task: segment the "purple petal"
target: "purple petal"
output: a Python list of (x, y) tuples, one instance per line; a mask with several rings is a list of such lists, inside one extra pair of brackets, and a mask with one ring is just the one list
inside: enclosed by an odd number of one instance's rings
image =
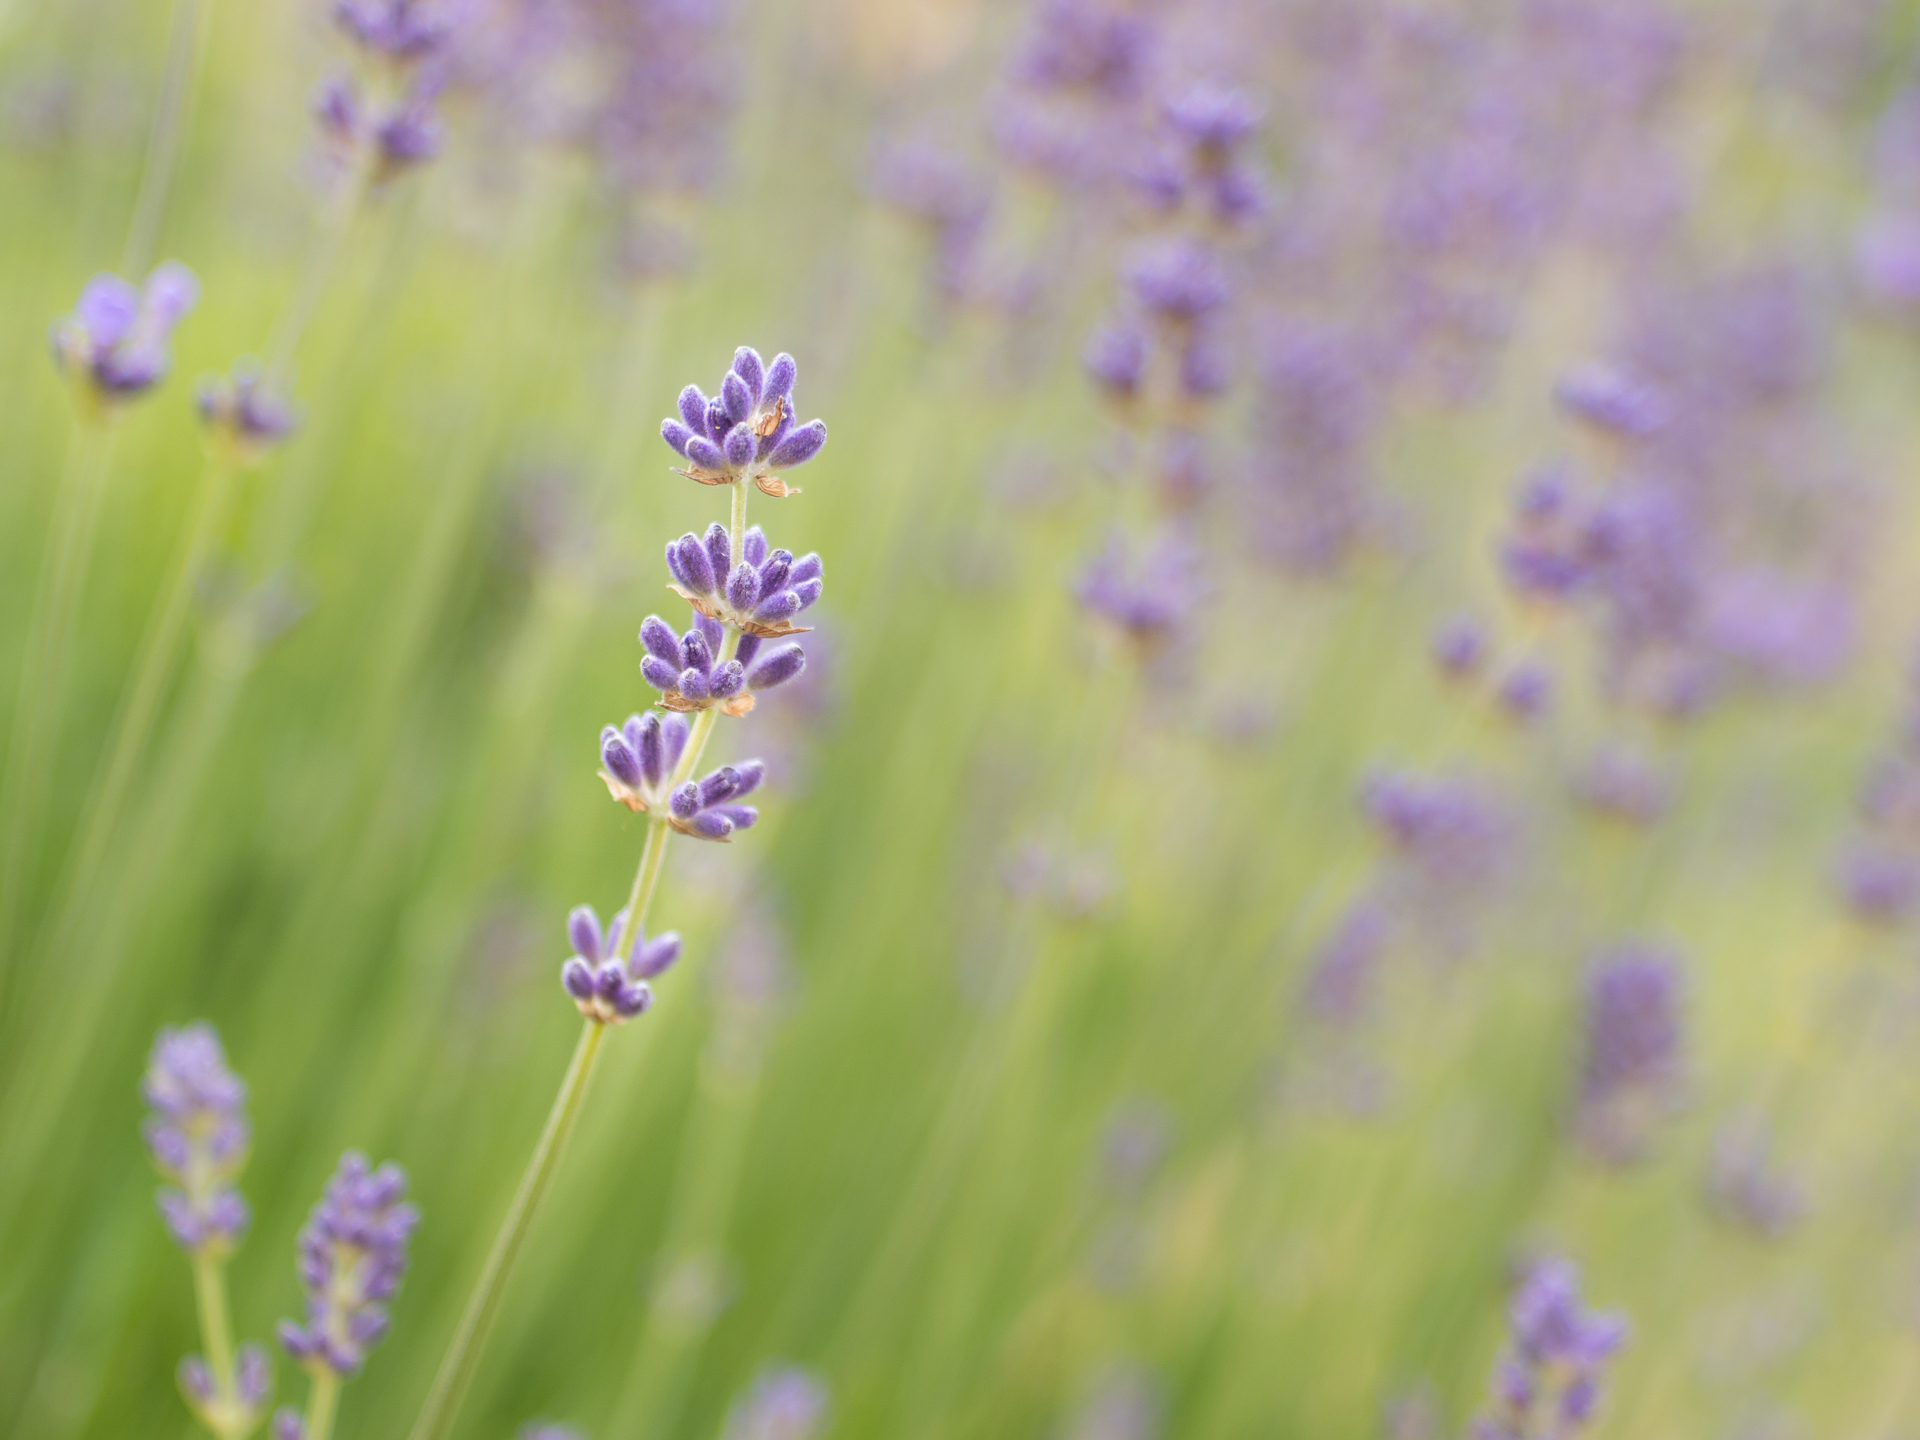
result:
[(799, 644), (789, 643), (770, 651), (753, 666), (749, 674), (750, 685), (755, 691), (770, 689), (790, 680), (802, 672), (805, 666), (804, 652)]
[(754, 410), (757, 397), (742, 378), (730, 370), (723, 381), (721, 393), (722, 400), (730, 420), (737, 423), (746, 421)]
[(100, 274), (91, 279), (83, 290), (75, 310), (75, 317), (86, 329), (93, 345), (101, 351), (116, 345), (130, 333), (138, 316), (140, 300), (139, 292), (132, 284), (116, 275)]
[(709, 403), (697, 385), (688, 384), (678, 396), (678, 408), (681, 419), (692, 433), (703, 438), (713, 438), (706, 433), (706, 415)]
[(601, 958), (602, 930), (595, 911), (589, 905), (581, 905), (571, 911), (568, 918), (568, 935), (577, 955), (591, 962), (598, 962)]
[(768, 464), (776, 469), (789, 468), (803, 464), (815, 457), (827, 441), (827, 429), (824, 421), (817, 419), (795, 429), (787, 435), (768, 457)]
[(639, 632), (639, 639), (650, 653), (678, 669), (688, 664), (679, 638), (665, 621), (656, 615), (649, 615), (643, 622)]
[(757, 351), (744, 345), (736, 351), (731, 372), (743, 381), (756, 405), (764, 391), (765, 367)]
[(790, 398), (796, 381), (797, 367), (791, 355), (783, 352), (775, 357), (768, 369), (761, 399), (764, 404), (770, 404), (777, 398)]
[(677, 420), (667, 419), (662, 421), (660, 431), (663, 440), (678, 453), (684, 457), (688, 454), (687, 448), (689, 441), (695, 438), (695, 434), (688, 426)]

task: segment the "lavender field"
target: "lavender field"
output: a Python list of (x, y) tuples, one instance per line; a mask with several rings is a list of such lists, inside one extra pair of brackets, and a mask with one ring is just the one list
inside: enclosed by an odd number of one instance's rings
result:
[(1920, 1430), (1920, 3), (1856, 0), (0, 0), (0, 1435), (337, 1440), (1903, 1440)]

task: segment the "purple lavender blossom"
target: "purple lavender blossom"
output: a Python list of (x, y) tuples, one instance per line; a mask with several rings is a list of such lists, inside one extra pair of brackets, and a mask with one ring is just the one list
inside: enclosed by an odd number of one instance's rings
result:
[(759, 819), (756, 807), (737, 803), (757, 788), (765, 776), (765, 763), (756, 759), (720, 767), (697, 782), (688, 781), (677, 787), (668, 798), (667, 821), (675, 830), (690, 837), (723, 842), (729, 841), (735, 831), (751, 828)]
[(1672, 774), (1638, 751), (1615, 744), (1599, 747), (1575, 779), (1573, 787), (1576, 799), (1601, 816), (1639, 826), (1654, 825), (1664, 816), (1672, 803), (1674, 786)]
[(1176, 636), (1200, 599), (1199, 561), (1191, 543), (1181, 533), (1167, 529), (1136, 554), (1116, 531), (1105, 548), (1083, 571), (1077, 587), (1078, 596), (1088, 611), (1111, 624), (1142, 650), (1158, 649)]
[(1451, 682), (1467, 682), (1480, 674), (1487, 656), (1488, 642), (1484, 628), (1468, 617), (1457, 617), (1442, 625), (1434, 632), (1429, 651), (1442, 677)]
[(1654, 1125), (1676, 1106), (1683, 1077), (1682, 983), (1678, 958), (1663, 949), (1629, 944), (1600, 957), (1588, 974), (1583, 1020), (1585, 1045), (1575, 1130), (1595, 1157), (1613, 1164), (1642, 1159), (1650, 1146)]
[(1548, 1258), (1533, 1264), (1510, 1303), (1508, 1343), (1495, 1365), (1489, 1405), (1474, 1422), (1473, 1440), (1526, 1440), (1543, 1435), (1568, 1440), (1593, 1421), (1606, 1368), (1627, 1338), (1627, 1327), (1619, 1316), (1588, 1311), (1581, 1300), (1578, 1271), (1570, 1262)]
[(656, 811), (666, 802), (671, 778), (680, 762), (691, 728), (684, 714), (670, 714), (664, 719), (651, 711), (630, 716), (622, 727), (606, 726), (601, 733), (601, 776), (613, 797), (638, 814)]
[(269, 1429), (271, 1440), (306, 1440), (306, 1426), (301, 1412), (291, 1407), (283, 1407), (273, 1413)]
[(182, 1359), (175, 1375), (182, 1395), (190, 1410), (215, 1436), (248, 1434), (257, 1426), (273, 1395), (273, 1377), (271, 1359), (264, 1347), (251, 1343), (241, 1346), (235, 1354), (231, 1393), (224, 1394), (211, 1366), (198, 1354)]
[(1836, 868), (1835, 885), (1842, 901), (1857, 920), (1874, 926), (1891, 928), (1906, 924), (1920, 907), (1920, 857), (1882, 845), (1858, 844), (1848, 851)]
[(561, 981), (583, 1015), (601, 1025), (630, 1020), (650, 1008), (653, 996), (649, 981), (661, 974), (678, 959), (682, 948), (680, 936), (672, 931), (650, 939), (642, 931), (626, 938), (627, 911), (619, 912), (604, 934), (599, 920), (591, 906), (577, 906), (569, 915), (568, 932), (576, 953), (563, 964)]
[(1656, 388), (1617, 365), (1597, 360), (1566, 373), (1556, 385), (1555, 398), (1571, 415), (1609, 434), (1629, 440), (1644, 439), (1665, 425), (1669, 418), (1669, 405)]
[(191, 1254), (221, 1258), (232, 1251), (247, 1228), (250, 1212), (232, 1183), (246, 1162), (251, 1132), (244, 1111), (246, 1087), (226, 1066), (217, 1033), (202, 1021), (178, 1030), (162, 1030), (155, 1043), (141, 1090), (152, 1111), (142, 1130), (155, 1167), (180, 1189), (163, 1188), (156, 1197), (163, 1217), (174, 1240)]
[(1867, 218), (1856, 237), (1854, 252), (1855, 272), (1868, 297), (1877, 303), (1900, 313), (1920, 309), (1920, 205), (1907, 204), (1880, 210)]
[(333, 13), (337, 25), (363, 50), (385, 61), (406, 66), (416, 65), (444, 49), (452, 36), (451, 6), (434, 0), (334, 0)]
[(813, 460), (827, 441), (827, 427), (822, 419), (795, 426), (792, 397), (797, 371), (792, 357), (782, 352), (768, 365), (750, 347), (740, 347), (717, 395), (709, 398), (691, 384), (679, 396), (679, 416), (662, 421), (661, 436), (690, 466), (677, 472), (708, 486), (750, 481), (768, 496), (779, 498), (799, 492), (788, 486), (778, 473)]
[(1504, 713), (1521, 724), (1531, 724), (1541, 719), (1552, 707), (1554, 695), (1554, 678), (1551, 670), (1538, 661), (1525, 661), (1515, 666), (1502, 680), (1497, 691), (1497, 700)]
[(1545, 466), (1525, 477), (1514, 494), (1511, 531), (1500, 547), (1501, 570), (1508, 587), (1522, 600), (1555, 603), (1567, 600), (1591, 580), (1592, 567), (1583, 530), (1584, 516), (1574, 497), (1571, 480), (1563, 466)]
[(1187, 88), (1163, 104), (1163, 117), (1174, 144), (1140, 168), (1134, 179), (1154, 207), (1170, 211), (1190, 201), (1212, 220), (1223, 226), (1241, 226), (1261, 213), (1266, 204), (1266, 184), (1258, 168), (1244, 157), (1244, 149), (1261, 121), (1261, 108), (1248, 94), (1230, 87), (1206, 80)]
[(151, 389), (165, 377), (170, 367), (169, 340), (174, 329), (199, 299), (199, 284), (190, 270), (175, 261), (157, 266), (141, 288), (113, 274), (96, 275), (85, 287), (74, 311), (55, 325), (50, 337), (56, 366), (96, 403), (110, 406), (130, 401)]
[(1365, 1016), (1371, 1004), (1376, 981), (1389, 937), (1390, 919), (1387, 908), (1371, 897), (1364, 897), (1349, 908), (1334, 931), (1321, 946), (1305, 982), (1303, 999), (1307, 1010), (1324, 1023), (1350, 1029)]
[(960, 157), (925, 140), (913, 140), (887, 146), (874, 157), (869, 184), (876, 197), (919, 223), (930, 239), (930, 274), (937, 292), (948, 301), (962, 299), (975, 289), (978, 253), (992, 208), (991, 187)]
[(325, 1369), (342, 1379), (355, 1375), (389, 1326), (386, 1304), (398, 1288), (405, 1271), (407, 1242), (420, 1221), (417, 1209), (403, 1202), (407, 1184), (404, 1172), (391, 1162), (373, 1170), (363, 1155), (347, 1151), (299, 1237), (300, 1277), (307, 1291), (307, 1324), (281, 1321), (279, 1337), (286, 1352), (316, 1374)]
[(1150, 1375), (1136, 1366), (1124, 1364), (1111, 1367), (1097, 1382), (1067, 1431), (1070, 1440), (1153, 1440), (1162, 1432), (1163, 1404), (1159, 1388)]
[[(782, 639), (805, 630), (792, 621), (818, 601), (824, 590), (823, 566), (817, 551), (797, 558), (787, 549), (770, 550), (765, 535), (758, 526), (747, 529), (736, 556), (726, 527), (715, 521), (701, 537), (688, 532), (666, 547), (666, 560), (674, 579), (671, 587), (692, 605), (700, 618), (741, 631), (745, 655), (740, 664), (767, 676), (760, 688), (767, 688), (798, 673), (797, 665), (776, 680), (758, 644), (748, 647), (743, 642)], [(643, 630), (642, 639), (660, 665), (671, 665), (677, 656), (663, 641), (655, 648), (658, 626)], [(697, 627), (682, 643), (681, 671), (694, 663), (685, 653), (698, 633), (717, 652), (722, 637)], [(647, 676), (659, 689), (670, 690), (675, 687), (657, 683), (668, 676), (658, 665)], [(698, 684), (691, 692), (682, 691), (691, 703), (704, 699)], [(742, 693), (742, 685), (730, 685), (728, 697)], [(683, 708), (706, 708), (694, 703)]]
[(196, 400), (202, 420), (210, 432), (221, 437), (242, 460), (254, 461), (293, 432), (297, 421), (291, 406), (268, 390), (258, 365), (244, 360), (235, 366), (229, 377), (206, 380), (201, 386)]
[(1453, 891), (1487, 882), (1504, 864), (1512, 831), (1505, 813), (1479, 787), (1464, 781), (1443, 778), (1427, 780), (1401, 773), (1377, 772), (1364, 781), (1359, 792), (1362, 809), (1396, 853), (1430, 881)]
[(1195, 325), (1227, 303), (1231, 293), (1225, 269), (1216, 251), (1197, 241), (1183, 238), (1158, 243), (1143, 251), (1128, 268), (1127, 277), (1133, 298), (1144, 311), (1165, 325), (1178, 327)]
[(825, 1385), (810, 1372), (796, 1367), (779, 1367), (763, 1371), (729, 1409), (722, 1433), (723, 1440), (813, 1440), (825, 1423), (829, 1398)]

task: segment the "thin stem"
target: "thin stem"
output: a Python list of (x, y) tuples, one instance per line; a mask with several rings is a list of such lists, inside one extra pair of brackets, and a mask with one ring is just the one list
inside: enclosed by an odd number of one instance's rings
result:
[(0, 853), (0, 967), (11, 950), (12, 932), (22, 914), (28, 851), (37, 843), (46, 799), (78, 609), (93, 550), (108, 443), (104, 420), (90, 416), (76, 422), (55, 504), (55, 514), (29, 620), (27, 645), (10, 739), (5, 791), (7, 821), (4, 848)]
[[(441, 1440), (451, 1428), (504, 1293), (505, 1284), (576, 1121), (605, 1031), (598, 1022), (587, 1021), (538, 1143), (421, 1412), (411, 1432), (411, 1440)], [(309, 1440), (325, 1440), (310, 1434)]]
[[(731, 554), (735, 565), (739, 563), (743, 554), (743, 539), (746, 526), (746, 517), (750, 488), (749, 483), (744, 477), (735, 481), (732, 487), (730, 525)], [(725, 577), (721, 577), (723, 586)]]
[(334, 1418), (340, 1382), (338, 1376), (329, 1368), (319, 1367), (313, 1375), (305, 1421), (303, 1440), (329, 1440)]
[(233, 1345), (225, 1291), (223, 1262), (202, 1252), (193, 1256), (192, 1263), (203, 1346), (214, 1377), (219, 1399), (223, 1404), (231, 1397), (233, 1389)]
[(647, 836), (626, 907), (628, 918), (626, 937), (630, 942), (643, 932), (645, 919), (662, 870), (666, 847), (671, 831), (664, 818), (654, 817), (650, 819)]
[(114, 726), (107, 761), (98, 774), (86, 808), (62, 898), (51, 954), (61, 954), (71, 939), (81, 909), (86, 905), (115, 834), (136, 768), (147, 749), (162, 697), (177, 664), (185, 623), (210, 554), (225, 523), (237, 466), (229, 448), (222, 446), (210, 452), (187, 529), (181, 540), (163, 601), (153, 612), (137, 656), (131, 684)]
[(269, 393), (283, 393), (298, 343), (318, 307), (332, 273), (345, 236), (359, 210), (371, 182), (371, 160), (357, 152), (313, 235), (297, 287), (270, 343), (262, 380)]
[(203, 36), (208, 0), (175, 0), (168, 54), (159, 104), (150, 133), (140, 190), (122, 261), (122, 273), (136, 280), (151, 264), (156, 239), (177, 166)]

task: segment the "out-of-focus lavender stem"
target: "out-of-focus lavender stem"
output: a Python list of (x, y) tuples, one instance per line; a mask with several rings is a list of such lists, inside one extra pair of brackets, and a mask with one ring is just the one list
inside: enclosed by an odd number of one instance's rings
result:
[(138, 198), (121, 265), (122, 272), (131, 275), (145, 273), (151, 262), (159, 228), (177, 169), (201, 53), (205, 45), (209, 0), (175, 0), (169, 46), (159, 104), (153, 120)]

